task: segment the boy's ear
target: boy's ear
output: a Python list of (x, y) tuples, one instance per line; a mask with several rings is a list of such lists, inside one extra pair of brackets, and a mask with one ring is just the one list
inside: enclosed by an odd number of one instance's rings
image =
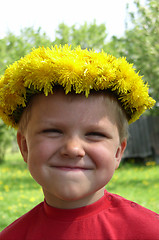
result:
[(17, 142), (19, 146), (19, 148), (21, 152), (23, 158), (25, 162), (27, 162), (28, 154), (28, 150), (26, 138), (24, 135), (25, 134), (22, 134), (19, 130), (17, 133)]
[(122, 157), (127, 145), (127, 141), (125, 138), (121, 143), (116, 152), (115, 158), (116, 162), (115, 170), (116, 169), (118, 168), (121, 161)]

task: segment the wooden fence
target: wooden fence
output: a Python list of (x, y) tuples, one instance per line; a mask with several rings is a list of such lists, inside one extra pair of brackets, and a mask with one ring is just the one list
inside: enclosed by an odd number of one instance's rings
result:
[(150, 157), (159, 164), (159, 116), (143, 116), (138, 120), (134, 123), (129, 126), (129, 137), (127, 147), (123, 158), (141, 158), (145, 159)]

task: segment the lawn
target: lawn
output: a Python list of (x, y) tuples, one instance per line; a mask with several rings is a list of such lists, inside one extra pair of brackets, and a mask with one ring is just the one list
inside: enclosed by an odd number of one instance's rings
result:
[[(23, 161), (18, 153), (14, 154), (8, 154), (6, 159), (4, 163), (0, 165), (0, 231), (4, 228), (9, 224), (32, 208), (40, 202), (43, 201), (43, 195), (41, 189), (37, 183), (32, 179), (27, 169), (26, 165)], [(106, 187), (108, 191), (119, 194), (126, 198), (136, 202), (158, 213), (159, 213), (159, 166), (150, 163), (145, 166), (132, 164), (124, 164), (116, 171), (114, 176), (110, 183)]]

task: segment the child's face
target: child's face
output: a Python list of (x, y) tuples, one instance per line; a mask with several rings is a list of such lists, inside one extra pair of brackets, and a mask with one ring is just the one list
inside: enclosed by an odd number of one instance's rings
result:
[(61, 92), (58, 92), (53, 95), (46, 96), (41, 95), (34, 98), (31, 112), (31, 116), (24, 136), (18, 131), (17, 138), (22, 154), (34, 179), (42, 186), (47, 204), (60, 208), (76, 208), (90, 204), (98, 200), (103, 194), (105, 185), (109, 182), (115, 170), (119, 165), (122, 155), (126, 145), (126, 140), (120, 143), (119, 135), (117, 126), (115, 122), (115, 113), (106, 106), (106, 100), (98, 95), (86, 97), (82, 96), (70, 97)]

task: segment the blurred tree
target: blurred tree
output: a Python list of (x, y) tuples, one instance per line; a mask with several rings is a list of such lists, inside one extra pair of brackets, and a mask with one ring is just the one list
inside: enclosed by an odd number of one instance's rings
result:
[(66, 24), (62, 23), (59, 25), (59, 29), (56, 32), (56, 37), (54, 42), (52, 43), (54, 44), (60, 45), (68, 44), (73, 46), (71, 47), (75, 47), (79, 45), (80, 45), (82, 49), (86, 48), (90, 49), (94, 48), (92, 49), (98, 50), (98, 51), (102, 49), (104, 44), (105, 44), (106, 36), (107, 38), (106, 28), (105, 24), (103, 24), (97, 25), (95, 20), (92, 22), (94, 23), (88, 24), (86, 22), (78, 27), (75, 25), (70, 26), (72, 27), (68, 27)]
[(144, 75), (144, 80), (149, 83), (151, 87), (150, 92), (151, 96), (158, 102), (152, 111), (151, 109), (151, 114), (159, 115), (159, 0), (146, 0), (144, 5), (141, 4), (139, 0), (134, 0), (137, 9), (137, 13), (129, 12), (129, 8), (127, 11), (130, 17), (131, 29), (129, 28), (125, 31), (125, 35), (121, 38), (113, 37), (111, 42), (107, 44), (104, 48), (107, 52), (111, 52), (117, 56), (126, 56), (127, 60), (133, 63), (137, 71), (141, 70), (140, 71), (140, 75)]
[(57, 44), (58, 45), (62, 44), (60, 45), (70, 44), (70, 34), (71, 28), (66, 25), (67, 24), (62, 23), (60, 25), (59, 23), (58, 30), (56, 32), (56, 37), (54, 43), (53, 41), (53, 45)]
[(25, 28), (23, 31), (22, 29), (19, 36), (15, 36), (13, 33), (9, 32), (5, 38), (1, 39), (0, 40), (0, 75), (4, 73), (4, 71), (8, 65), (19, 59), (21, 57), (30, 52), (33, 47), (46, 46), (51, 46), (52, 44), (48, 37), (47, 38), (46, 34), (41, 32), (41, 28), (35, 30), (31, 27), (29, 28)]
[[(150, 83), (151, 87), (151, 94), (156, 100), (159, 104), (159, 1), (149, 0), (146, 1), (146, 6), (141, 5), (139, 0), (135, 1), (138, 11), (138, 15), (136, 18), (134, 14), (131, 14), (132, 23), (134, 24), (134, 29), (131, 31), (127, 31), (126, 35), (128, 40), (126, 41), (128, 54), (129, 55), (128, 60), (131, 61), (133, 60), (137, 69), (141, 69), (141, 74), (143, 74), (146, 81)], [(159, 114), (159, 110), (156, 105), (155, 113)]]
[(103, 50), (109, 54), (113, 55), (117, 57), (120, 57), (124, 55), (125, 57), (125, 44), (124, 46), (125, 39), (126, 38), (122, 37), (119, 38), (115, 36), (112, 36), (111, 40), (108, 42), (103, 46)]

